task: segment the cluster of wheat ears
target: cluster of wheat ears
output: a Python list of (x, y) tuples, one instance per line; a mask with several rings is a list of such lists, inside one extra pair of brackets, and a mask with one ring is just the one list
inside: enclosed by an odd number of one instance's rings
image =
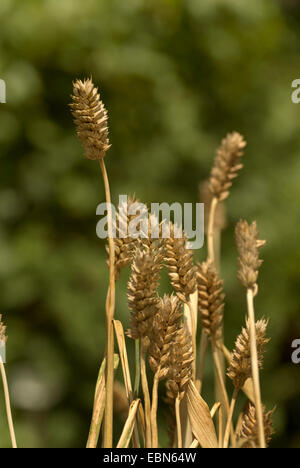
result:
[[(194, 252), (188, 249), (185, 234), (180, 237), (176, 234), (177, 226), (169, 223), (169, 238), (151, 239), (151, 233), (145, 238), (108, 238), (109, 285), (106, 300), (106, 353), (98, 375), (87, 448), (98, 447), (99, 435), (103, 434), (101, 447), (113, 448), (114, 396), (117, 387), (113, 373), (121, 362), (127, 406), (125, 422), (116, 448), (160, 448), (157, 415), (159, 400), (158, 388), (161, 381), (165, 382), (164, 406), (168, 407), (169, 448), (267, 448), (272, 436), (272, 411), (267, 412), (262, 402), (259, 373), (262, 368), (265, 346), (269, 341), (266, 336), (267, 320), (255, 320), (254, 299), (258, 292), (257, 278), (262, 261), (259, 257), (259, 251), (266, 241), (259, 240), (256, 222), (249, 224), (243, 219), (236, 224), (235, 237), (238, 254), (238, 278), (245, 290), (246, 302), (246, 321), (231, 353), (225, 346), (223, 321), (224, 303), (223, 281), (219, 278), (220, 250), (220, 234), (225, 225), (224, 201), (228, 196), (233, 181), (242, 167), (241, 161), (246, 143), (239, 133), (234, 132), (226, 136), (218, 149), (208, 181), (202, 184), (201, 192), (207, 214), (205, 229), (207, 237), (207, 259), (202, 263), (194, 263)], [(98, 160), (102, 173), (108, 210), (108, 233), (126, 228), (131, 220), (120, 208), (115, 221), (112, 215), (110, 189), (104, 159), (109, 148), (107, 112), (92, 80), (74, 82), (71, 108), (78, 134), (88, 159)], [(135, 340), (135, 377), (133, 386), (127, 354), (125, 333), (121, 322), (115, 319), (115, 288), (122, 269), (130, 264), (131, 270), (128, 286), (128, 304), (130, 311), (130, 329), (126, 331), (127, 339)], [(212, 353), (215, 377), (215, 403), (210, 410), (201, 395), (205, 362), (209, 349)], [(158, 297), (160, 273), (163, 267), (167, 268), (174, 294)], [(16, 446), (3, 363), (0, 361), (6, 397), (8, 419), (13, 445)], [(247, 396), (247, 403), (242, 412), (234, 417), (237, 398), (241, 391)], [(226, 377), (232, 381), (232, 396), (228, 397)], [(5, 329), (0, 318), (0, 339), (5, 340)], [(115, 354), (115, 336), (119, 352)], [(149, 380), (149, 367), (154, 375)], [(200, 327), (201, 331), (198, 340), (197, 331)], [(136, 202), (133, 197), (128, 204)]]

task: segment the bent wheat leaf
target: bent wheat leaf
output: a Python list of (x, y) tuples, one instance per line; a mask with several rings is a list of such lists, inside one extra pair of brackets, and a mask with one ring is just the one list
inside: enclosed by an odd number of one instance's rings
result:
[(122, 367), (127, 397), (129, 404), (132, 402), (132, 387), (128, 359), (125, 341), (125, 337), (123, 327), (121, 322), (117, 320), (113, 321), (117, 339)]
[(218, 444), (216, 432), (213, 421), (211, 416), (210, 411), (206, 403), (200, 395), (197, 390), (193, 382), (190, 381), (187, 388), (187, 404), (189, 417), (193, 433), (202, 448), (218, 448)]
[(128, 417), (125, 424), (119, 441), (117, 445), (117, 448), (127, 448), (131, 439), (135, 423), (136, 414), (139, 407), (140, 401), (140, 399), (136, 399), (138, 400), (134, 400), (129, 409)]
[(190, 448), (197, 448), (199, 445), (199, 441), (196, 439), (194, 439), (192, 443), (189, 447)]
[[(98, 443), (99, 435), (103, 418), (105, 406), (106, 388), (105, 382), (105, 378), (106, 358), (104, 358), (101, 364), (96, 384), (92, 417), (86, 448), (96, 448)], [(114, 370), (118, 369), (119, 362), (119, 358), (118, 354), (114, 354)]]
[(216, 413), (219, 409), (221, 405), (221, 403), (220, 402), (216, 402), (213, 406), (211, 410), (210, 411), (211, 416), (212, 418), (214, 417)]
[[(124, 379), (126, 394), (128, 402), (128, 407), (132, 403), (133, 399), (133, 395), (128, 358), (123, 327), (122, 323), (117, 320), (113, 321), (118, 344)], [(137, 426), (136, 425), (134, 430), (133, 445), (134, 448), (140, 448)]]

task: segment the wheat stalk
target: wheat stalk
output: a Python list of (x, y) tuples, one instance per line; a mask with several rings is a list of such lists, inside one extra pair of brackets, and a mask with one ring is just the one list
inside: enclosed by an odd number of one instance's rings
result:
[(106, 402), (105, 411), (104, 440), (103, 445), (108, 448), (113, 446), (113, 392), (114, 370), (114, 337), (113, 324), (115, 304), (115, 256), (114, 243), (112, 235), (113, 231), (113, 220), (111, 208), (111, 199), (109, 182), (105, 165), (104, 160), (107, 151), (110, 147), (108, 137), (107, 112), (96, 87), (90, 79), (83, 81), (77, 79), (73, 85), (72, 103), (70, 105), (74, 120), (77, 130), (77, 134), (83, 145), (85, 152), (85, 156), (89, 159), (98, 160), (101, 169), (104, 185), (108, 213), (109, 271), (109, 285), (106, 302), (106, 333), (107, 341), (106, 352), (107, 356), (106, 375)]
[(239, 254), (239, 266), (238, 277), (247, 291), (247, 304), (249, 321), (250, 337), (251, 358), (252, 376), (254, 385), (255, 405), (258, 424), (260, 445), (262, 449), (266, 447), (263, 423), (263, 410), (261, 398), (260, 380), (259, 373), (259, 362), (256, 337), (254, 302), (254, 291), (257, 292), (257, 283), (258, 271), (262, 262), (259, 258), (259, 249), (265, 242), (258, 239), (257, 227), (255, 222), (250, 225), (245, 221), (240, 220), (236, 227), (236, 242)]

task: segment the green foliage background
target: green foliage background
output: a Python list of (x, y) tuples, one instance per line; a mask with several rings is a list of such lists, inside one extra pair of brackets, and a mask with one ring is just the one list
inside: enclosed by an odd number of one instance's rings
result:
[[(276, 405), (274, 446), (300, 447), (300, 366), (291, 365), (291, 341), (300, 337), (299, 299), (300, 254), (299, 245), (300, 107), (291, 102), (291, 81), (300, 77), (299, 2), (260, 0), (106, 0), (26, 0), (0, 0), (0, 77), (7, 82), (7, 104), (0, 104), (0, 310), (8, 327), (7, 366), (19, 444), (24, 447), (84, 447), (88, 430), (95, 380), (104, 349), (104, 304), (108, 277), (106, 268), (104, 243), (95, 236), (96, 206), (104, 197), (98, 164), (83, 159), (81, 146), (76, 138), (68, 107), (73, 78), (92, 76), (109, 111), (112, 148), (106, 158), (114, 201), (121, 194), (134, 192), (142, 201), (198, 201), (198, 182), (207, 178), (218, 142), (228, 131), (239, 130), (246, 138), (248, 143), (244, 169), (235, 184), (228, 202), (228, 227), (223, 236), (222, 272), (226, 291), (226, 345), (232, 347), (246, 312), (243, 291), (236, 278), (236, 254), (233, 237), (234, 225), (240, 217), (258, 221), (261, 237), (267, 240), (256, 305), (258, 315), (270, 317), (269, 332), (271, 338), (262, 379), (264, 400), (268, 409)], [(129, 272), (124, 272), (117, 291), (117, 315), (127, 327), (126, 283)], [(2, 390), (0, 394), (0, 446), (9, 446)], [(212, 375), (208, 365), (205, 396), (212, 402)], [(122, 424), (116, 414), (117, 434)]]

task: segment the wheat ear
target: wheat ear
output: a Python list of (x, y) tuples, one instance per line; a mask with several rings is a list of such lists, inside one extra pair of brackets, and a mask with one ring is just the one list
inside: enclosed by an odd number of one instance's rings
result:
[(210, 260), (197, 265), (198, 267), (197, 273), (198, 295), (198, 304), (201, 317), (203, 330), (209, 338), (217, 343), (220, 339), (222, 335), (223, 314), (224, 308), (224, 301), (225, 295), (223, 292), (223, 282), (220, 278), (214, 265)]
[(257, 283), (258, 271), (262, 262), (259, 258), (259, 249), (265, 242), (258, 239), (257, 227), (255, 222), (250, 225), (245, 221), (240, 220), (237, 225), (235, 230), (236, 240), (239, 256), (239, 266), (238, 277), (247, 291), (247, 304), (249, 321), (250, 339), (251, 359), (252, 375), (254, 387), (255, 405), (259, 431), (259, 439), (261, 449), (266, 447), (264, 430), (260, 383), (258, 354), (256, 336), (254, 302), (254, 294), (257, 290)]
[(192, 339), (192, 345), (194, 358), (193, 363), (193, 376), (195, 379), (196, 347), (196, 319), (192, 304), (191, 303), (191, 296), (196, 290), (197, 287), (195, 271), (196, 273), (196, 267), (193, 262), (193, 258), (194, 254), (193, 250), (187, 248), (187, 241), (186, 237), (179, 227), (170, 222), (170, 236), (165, 241), (165, 263), (167, 267), (173, 288), (181, 301), (185, 303), (185, 321)]
[(128, 286), (128, 302), (131, 313), (130, 329), (128, 331), (128, 335), (134, 339), (139, 339), (149, 335), (152, 329), (152, 324), (159, 307), (160, 300), (157, 294), (157, 290), (159, 285), (159, 279), (163, 256), (161, 244), (159, 242), (153, 243), (148, 246), (141, 243), (138, 244), (131, 268), (131, 274)]
[(115, 271), (114, 266), (115, 262), (114, 241), (112, 236), (113, 230), (113, 220), (111, 206), (111, 199), (109, 182), (105, 165), (104, 160), (107, 151), (110, 147), (108, 137), (107, 112), (98, 92), (98, 90), (90, 79), (83, 81), (77, 79), (73, 85), (72, 105), (70, 104), (75, 124), (77, 128), (77, 134), (83, 145), (85, 152), (85, 156), (89, 159), (98, 160), (101, 170), (104, 184), (108, 215), (108, 228), (109, 234), (108, 238), (109, 248), (109, 286), (106, 301), (106, 327), (107, 337), (106, 352), (107, 356), (106, 375), (106, 397), (103, 446), (109, 449), (113, 444), (113, 393), (114, 371), (114, 335), (113, 324), (115, 304)]
[[(253, 448), (259, 447), (260, 442), (259, 439), (259, 434), (258, 425), (255, 406), (249, 403), (248, 411), (243, 414), (241, 429), (239, 433), (239, 439), (242, 443), (243, 448)], [(272, 417), (274, 410), (267, 412), (263, 405), (263, 415), (264, 431), (266, 443), (267, 447), (270, 442), (273, 434), (274, 433), (272, 421)]]
[[(227, 426), (225, 432), (223, 448), (227, 448), (229, 437), (230, 426), (234, 411), (236, 400), (239, 392), (243, 387), (246, 381), (252, 375), (251, 358), (250, 329), (249, 321), (248, 319), (246, 328), (243, 328), (241, 333), (236, 340), (235, 348), (233, 352), (227, 374), (232, 381), (234, 386), (234, 390), (230, 408), (230, 412), (228, 417)], [(256, 340), (259, 368), (262, 370), (265, 347), (269, 340), (266, 336), (267, 322), (263, 319), (256, 322), (255, 326), (256, 332)]]
[(169, 358), (172, 342), (180, 326), (182, 314), (181, 309), (181, 305), (177, 297), (173, 295), (170, 296), (166, 295), (160, 301), (159, 309), (154, 319), (153, 326), (150, 338), (149, 357), (149, 363), (151, 368), (154, 373), (154, 378), (152, 394), (151, 420), (152, 432), (152, 448), (158, 447), (157, 419), (158, 393), (158, 385), (159, 381), (167, 377), (169, 370)]
[[(215, 267), (211, 260), (198, 264), (197, 279), (198, 287), (199, 309), (202, 321), (203, 331), (210, 341), (211, 343), (215, 367), (217, 383), (219, 387), (221, 400), (226, 411), (229, 415), (229, 401), (223, 376), (223, 368), (218, 351), (218, 346), (222, 337), (222, 331), (224, 302), (223, 283), (220, 279)], [(202, 368), (198, 368), (198, 375), (202, 375)]]
[(218, 204), (225, 200), (229, 195), (229, 190), (232, 184), (233, 179), (237, 177), (239, 170), (243, 167), (240, 162), (246, 143), (242, 136), (236, 132), (228, 134), (222, 141), (221, 145), (218, 150), (211, 172), (209, 182), (209, 188), (212, 195), (208, 225), (208, 258), (214, 262), (215, 258), (214, 251), (214, 236), (215, 216)]
[(175, 409), (177, 433), (177, 443), (178, 447), (182, 447), (182, 434), (180, 414), (180, 404), (185, 394), (185, 389), (188, 382), (192, 379), (193, 371), (192, 365), (194, 358), (191, 343), (191, 337), (184, 325), (181, 325), (173, 339), (170, 349), (169, 360), (169, 368), (168, 379), (166, 384), (167, 392), (167, 400)]
[(190, 295), (194, 292), (196, 288), (195, 267), (193, 263), (193, 251), (187, 248), (187, 239), (177, 226), (170, 223), (170, 236), (165, 241), (165, 263), (167, 267), (171, 281), (171, 283), (179, 298), (183, 303), (188, 303)]
[[(114, 239), (115, 251), (115, 277), (116, 281), (120, 278), (120, 274), (122, 269), (129, 265), (132, 260), (134, 256), (136, 245), (137, 239), (131, 237), (128, 233), (128, 229), (130, 221), (135, 218), (135, 215), (128, 214), (128, 212), (133, 205), (138, 202), (133, 195), (133, 197), (128, 197), (127, 202), (127, 207), (125, 203), (123, 203), (118, 207), (118, 211), (116, 214), (116, 238)], [(106, 245), (106, 249), (109, 255), (109, 245)], [(107, 264), (109, 265), (109, 258)]]
[(159, 308), (160, 299), (157, 294), (159, 282), (159, 277), (163, 259), (162, 246), (161, 242), (153, 242), (148, 245), (140, 241), (137, 246), (131, 269), (131, 274), (128, 286), (128, 302), (131, 314), (130, 328), (127, 335), (136, 340), (141, 339), (140, 367), (141, 371), (141, 380), (145, 403), (146, 423), (146, 445), (149, 449), (152, 445), (151, 412), (150, 398), (147, 378), (146, 373), (146, 355), (149, 344), (149, 337), (152, 331), (154, 318)]

